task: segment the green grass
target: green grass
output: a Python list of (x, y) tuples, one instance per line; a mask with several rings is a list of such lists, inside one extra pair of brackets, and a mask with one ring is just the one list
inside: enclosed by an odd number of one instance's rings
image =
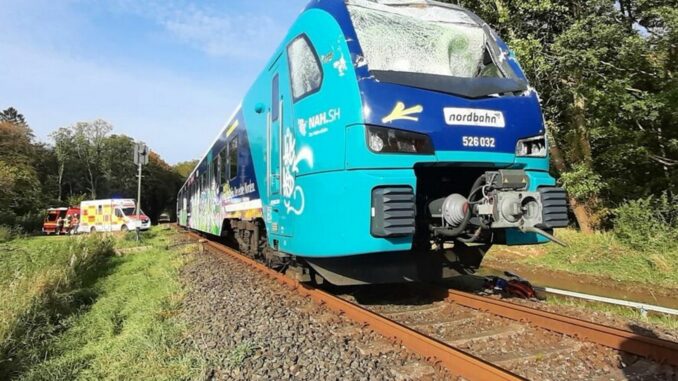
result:
[(45, 349), (44, 342), (46, 338), (59, 332), (63, 327), (56, 323), (63, 317), (87, 306), (91, 299), (87, 289), (82, 287), (106, 258), (112, 254), (112, 242), (107, 239), (88, 237), (67, 238), (63, 237), (40, 237), (36, 238), (18, 238), (0, 245), (0, 301), (0, 352), (0, 378), (5, 378), (20, 371), (37, 359), (41, 358)]
[(651, 313), (643, 314), (638, 309), (596, 302), (558, 296), (553, 295), (549, 295), (546, 300), (550, 304), (606, 313), (615, 316), (634, 321), (639, 321), (649, 323), (670, 330), (674, 331), (678, 330), (678, 320), (675, 316), (671, 315)]
[[(195, 351), (187, 350), (180, 344), (186, 329), (176, 316), (183, 296), (183, 291), (178, 279), (178, 270), (187, 259), (182, 252), (191, 249), (185, 246), (170, 250), (166, 249), (172, 233), (164, 229), (154, 229), (142, 242), (148, 249), (122, 256), (111, 255), (113, 246), (134, 247), (124, 236), (113, 239), (101, 237), (77, 238), (66, 237), (17, 239), (3, 245), (0, 263), (0, 297), (13, 302), (2, 304), (1, 344), (4, 350), (0, 359), (0, 378), (14, 378), (26, 380), (85, 379), (193, 379), (202, 377), (204, 365)], [(67, 270), (82, 251), (91, 253), (105, 243), (110, 246), (85, 267), (76, 265), (74, 271)]]
[(573, 230), (564, 229), (557, 232), (558, 237), (565, 241), (570, 247), (562, 247), (551, 243), (544, 246), (540, 253), (517, 259), (521, 263), (543, 267), (550, 269), (575, 273), (595, 275), (607, 277), (620, 282), (629, 281), (644, 283), (648, 285), (666, 286), (678, 289), (678, 250), (674, 249), (663, 251), (641, 251), (632, 249), (620, 243), (612, 233), (598, 233), (586, 235)]
[(252, 355), (257, 348), (258, 347), (249, 341), (245, 341), (237, 346), (229, 353), (227, 357), (226, 362), (228, 368), (235, 368), (241, 366), (245, 360)]

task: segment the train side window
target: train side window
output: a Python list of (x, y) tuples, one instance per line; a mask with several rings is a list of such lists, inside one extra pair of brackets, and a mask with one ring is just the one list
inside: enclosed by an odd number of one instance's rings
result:
[(271, 121), (277, 121), (279, 116), (279, 109), (278, 105), (279, 99), (279, 74), (276, 73), (272, 81), (272, 91), (271, 114)]
[(287, 48), (289, 67), (293, 98), (295, 102), (320, 90), (323, 78), (323, 73), (318, 56), (307, 35), (303, 34), (296, 38), (289, 44)]
[(225, 147), (220, 153), (219, 155), (220, 165), (220, 174), (221, 172), (220, 184), (225, 184), (228, 179), (227, 155), (227, 151)]
[(210, 164), (210, 170), (211, 174), (210, 179), (210, 187), (218, 182), (219, 178), (217, 159), (218, 158), (214, 158)]
[(217, 155), (214, 159), (213, 163), (215, 168), (215, 182), (217, 186), (217, 189), (219, 189), (221, 184), (222, 170), (221, 160), (221, 156)]
[(209, 189), (209, 187), (210, 185), (213, 178), (214, 178), (213, 167), (212, 162), (208, 162), (206, 177), (206, 184)]
[(229, 146), (228, 152), (229, 156), (229, 167), (230, 179), (233, 179), (237, 177), (238, 163), (238, 137), (236, 136), (230, 141)]

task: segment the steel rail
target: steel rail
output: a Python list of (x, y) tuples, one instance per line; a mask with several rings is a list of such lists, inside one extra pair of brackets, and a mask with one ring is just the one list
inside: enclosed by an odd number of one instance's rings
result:
[(658, 362), (678, 366), (678, 343), (662, 339), (650, 337), (636, 333), (557, 314), (503, 301), (448, 289), (446, 300), (464, 306), (488, 312), (492, 314), (519, 321), (525, 321), (548, 330), (577, 337), (582, 340), (591, 342), (609, 347), (613, 349), (646, 357)]
[[(469, 380), (527, 380), (522, 377), (483, 360), (409, 328), (357, 305), (320, 290), (310, 287), (273, 270), (261, 263), (249, 258), (226, 246), (204, 239), (203, 244), (217, 251), (225, 254), (259, 271), (269, 277), (324, 306), (329, 309), (347, 316), (350, 320), (367, 325), (371, 329), (385, 337), (398, 343), (427, 359), (441, 364), (453, 374)], [(203, 239), (198, 234), (188, 233), (192, 238)]]

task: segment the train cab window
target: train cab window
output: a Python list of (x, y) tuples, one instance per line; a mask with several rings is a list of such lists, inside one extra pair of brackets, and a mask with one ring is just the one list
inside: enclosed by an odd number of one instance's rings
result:
[(287, 48), (290, 75), (293, 98), (295, 102), (307, 96), (316, 92), (320, 89), (323, 77), (322, 69), (317, 54), (306, 35), (302, 34), (291, 42)]
[(277, 74), (273, 77), (272, 84), (272, 91), (271, 114), (271, 121), (277, 121), (279, 116), (279, 109), (278, 102), (280, 101), (279, 88), (279, 74)]
[(238, 165), (238, 137), (236, 136), (230, 141), (228, 149), (229, 161), (229, 167), (230, 179), (234, 179), (237, 175)]

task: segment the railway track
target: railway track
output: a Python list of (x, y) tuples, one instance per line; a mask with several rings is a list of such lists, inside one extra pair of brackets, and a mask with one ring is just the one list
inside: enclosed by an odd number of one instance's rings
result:
[[(231, 248), (209, 240), (203, 240), (204, 248), (230, 256), (323, 305), (330, 310), (340, 313), (360, 324), (367, 325), (373, 330), (429, 360), (445, 367), (453, 374), (468, 380), (501, 380), (548, 379), (555, 375), (542, 372), (550, 367), (576, 366), (576, 361), (594, 361), (596, 357), (616, 357), (630, 365), (622, 369), (599, 369), (590, 374), (580, 374), (580, 378), (605, 380), (628, 379), (678, 379), (678, 343), (667, 341), (498, 300), (455, 291), (440, 289), (423, 290), (429, 295), (423, 302), (420, 294), (411, 298), (401, 295), (385, 302), (382, 295), (367, 296), (337, 295), (306, 285), (268, 268), (264, 265), (241, 254)], [(203, 239), (198, 234), (187, 233), (195, 239)]]

